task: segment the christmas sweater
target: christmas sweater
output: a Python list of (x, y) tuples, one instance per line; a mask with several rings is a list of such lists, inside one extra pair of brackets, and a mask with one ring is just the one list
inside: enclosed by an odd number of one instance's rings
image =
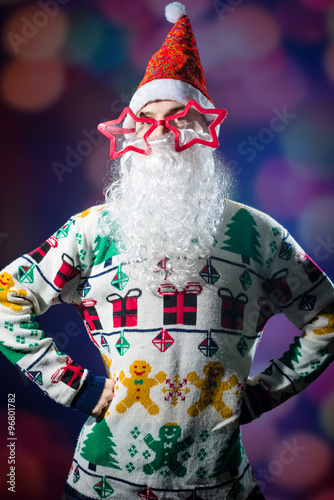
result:
[[(330, 364), (334, 354), (333, 311), (334, 290), (330, 280), (305, 253), (282, 226), (267, 215), (249, 207), (226, 200), (221, 224), (210, 258), (202, 260), (198, 278), (179, 291), (164, 279), (155, 294), (148, 290), (141, 281), (130, 277), (126, 253), (120, 255), (112, 236), (100, 237), (98, 230), (99, 221), (107, 214), (106, 207), (94, 207), (72, 218), (38, 248), (14, 261), (0, 274), (0, 350), (46, 393), (60, 403), (90, 413), (98, 400), (106, 378), (95, 376), (58, 350), (52, 339), (45, 336), (36, 323), (35, 318), (56, 303), (67, 303), (75, 307), (82, 318), (93, 346), (100, 351), (108, 376), (115, 381), (115, 397), (105, 417), (99, 422), (90, 416), (81, 430), (66, 485), (66, 498), (99, 499), (247, 499), (256, 485), (240, 437), (239, 424), (248, 422), (302, 390)], [(249, 379), (250, 368), (257, 346), (269, 317), (281, 312), (303, 332), (279, 360), (271, 360), (264, 372)], [(158, 263), (164, 269), (165, 262)]]

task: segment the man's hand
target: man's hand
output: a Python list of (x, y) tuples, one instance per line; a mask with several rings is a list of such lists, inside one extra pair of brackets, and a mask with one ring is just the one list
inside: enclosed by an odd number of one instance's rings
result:
[(113, 399), (114, 395), (114, 382), (110, 379), (107, 378), (105, 381), (105, 385), (100, 397), (97, 403), (93, 409), (91, 415), (96, 417), (97, 422), (100, 422), (104, 417)]

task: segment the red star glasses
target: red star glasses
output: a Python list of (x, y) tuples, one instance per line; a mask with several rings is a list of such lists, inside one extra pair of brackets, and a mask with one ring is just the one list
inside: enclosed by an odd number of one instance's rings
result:
[(174, 136), (175, 151), (180, 152), (190, 147), (194, 144), (202, 144), (216, 149), (219, 145), (216, 128), (223, 122), (227, 114), (226, 109), (205, 109), (199, 106), (196, 101), (190, 99), (182, 112), (169, 116), (161, 121), (146, 117), (138, 118), (128, 106), (124, 109), (118, 119), (105, 122), (98, 125), (98, 130), (110, 140), (110, 158), (115, 159), (129, 151), (134, 151), (148, 156), (152, 151), (152, 147), (150, 142), (155, 138), (150, 136), (158, 126), (162, 125), (168, 129)]

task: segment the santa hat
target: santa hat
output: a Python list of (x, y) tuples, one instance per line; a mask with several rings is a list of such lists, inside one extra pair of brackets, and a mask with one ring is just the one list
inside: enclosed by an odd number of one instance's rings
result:
[(186, 105), (189, 100), (193, 99), (203, 108), (214, 108), (213, 102), (207, 93), (204, 74), (196, 42), (184, 5), (178, 2), (174, 2), (167, 5), (165, 11), (166, 18), (170, 23), (175, 23), (162, 46), (150, 59), (144, 76), (130, 102), (129, 106), (135, 114), (148, 103), (157, 100), (173, 100)]

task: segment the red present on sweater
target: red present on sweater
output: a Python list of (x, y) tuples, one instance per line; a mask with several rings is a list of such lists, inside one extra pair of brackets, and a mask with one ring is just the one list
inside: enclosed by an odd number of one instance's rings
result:
[(101, 330), (102, 327), (96, 308), (97, 301), (93, 299), (83, 299), (81, 303), (76, 306), (86, 325), (91, 331), (97, 330)]
[(46, 240), (42, 245), (31, 252), (29, 254), (36, 262), (40, 263), (52, 247), (53, 248), (57, 248), (58, 244), (58, 239), (54, 236), (52, 236)]
[(62, 264), (57, 273), (54, 279), (54, 284), (60, 289), (62, 289), (66, 283), (78, 275), (79, 271), (74, 265), (73, 258), (68, 255), (65, 252), (62, 256)]
[(241, 293), (234, 297), (231, 291), (225, 287), (221, 287), (218, 291), (218, 295), (222, 298), (221, 319), (221, 324), (222, 328), (234, 330), (243, 330), (244, 313), (244, 309), (245, 305), (249, 300), (245, 294)]
[(121, 297), (119, 294), (115, 293), (112, 294), (107, 297), (107, 301), (113, 304), (113, 325), (115, 328), (122, 327), (133, 327), (137, 326), (138, 316), (138, 299), (142, 293), (140, 289), (135, 288), (128, 291), (125, 297)]
[(182, 290), (178, 292), (177, 288), (170, 284), (163, 284), (158, 288), (159, 294), (163, 296), (164, 304), (163, 303), (164, 311), (164, 317), (163, 321), (164, 325), (176, 324), (191, 325), (196, 325), (197, 307), (197, 295), (202, 292), (202, 286), (196, 282), (189, 282), (187, 286)]
[(282, 269), (274, 274), (271, 278), (264, 281), (262, 285), (263, 290), (270, 294), (270, 300), (275, 304), (284, 305), (292, 299), (292, 294), (287, 281), (288, 269)]
[(321, 270), (315, 263), (307, 254), (300, 252), (297, 257), (297, 263), (302, 265), (303, 268), (309, 279), (312, 283), (316, 282), (323, 274)]

